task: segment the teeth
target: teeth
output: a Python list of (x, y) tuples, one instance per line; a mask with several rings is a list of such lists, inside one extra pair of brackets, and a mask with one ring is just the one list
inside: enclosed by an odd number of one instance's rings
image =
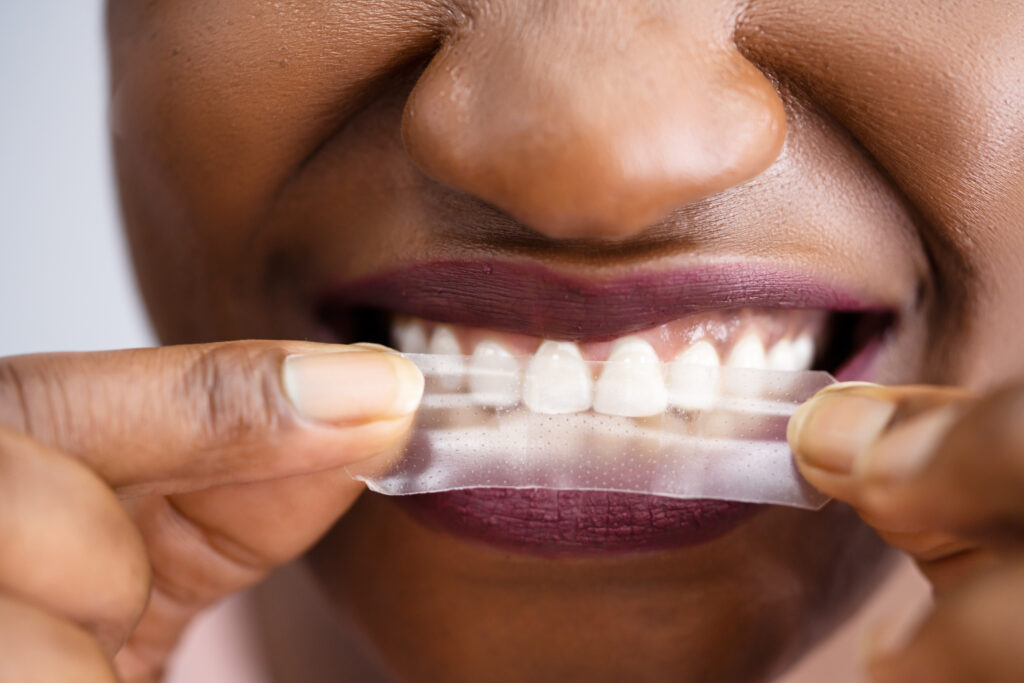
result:
[[(729, 355), (726, 364), (729, 368), (739, 368), (761, 370), (767, 369), (767, 360), (763, 344), (759, 338), (753, 333), (747, 333), (736, 342)], [(764, 390), (764, 377), (759, 373), (735, 373), (727, 372), (724, 377), (724, 389), (729, 395), (758, 397)]]
[(591, 408), (592, 378), (575, 343), (544, 341), (529, 362), (524, 380), (523, 401), (535, 413), (556, 414), (580, 412)]
[(595, 389), (594, 408), (596, 412), (627, 417), (643, 417), (661, 414), (665, 409), (667, 402), (667, 393), (661, 374), (659, 360), (651, 345), (639, 337), (627, 337), (619, 340), (614, 344)]
[(392, 339), (397, 350), (403, 353), (410, 353), (420, 354), (428, 352), (428, 345), (423, 324), (415, 319), (405, 319), (394, 322), (392, 326)]
[(478, 343), (474, 350), (469, 363), (469, 388), (476, 404), (494, 408), (508, 408), (519, 404), (519, 369), (516, 360), (500, 343), (486, 340)]
[[(627, 417), (646, 417), (661, 414), (668, 404), (686, 410), (706, 410), (714, 406), (719, 395), (762, 396), (769, 383), (781, 380), (762, 377), (756, 370), (797, 371), (810, 369), (815, 353), (815, 342), (810, 333), (778, 341), (767, 351), (758, 334), (749, 330), (741, 335), (723, 361), (711, 341), (699, 341), (682, 350), (669, 365), (665, 382), (660, 361), (650, 343), (632, 335), (615, 341), (596, 385), (576, 343), (543, 341), (523, 373), (518, 360), (501, 343), (488, 339), (477, 343), (467, 361), (453, 363), (450, 373), (434, 378), (435, 385), (447, 393), (465, 388), (466, 372), (470, 370), (468, 392), (463, 398), (473, 404), (503, 410), (523, 403), (533, 412), (549, 414), (584, 412), (592, 407), (597, 413)], [(400, 316), (392, 323), (392, 340), (399, 352), (459, 356), (464, 353), (453, 328), (437, 323), (427, 336), (428, 325), (417, 319)], [(732, 368), (751, 369), (756, 372), (732, 372)]]
[(814, 343), (810, 335), (804, 335), (792, 341), (784, 339), (777, 342), (768, 354), (767, 362), (768, 368), (774, 370), (797, 371), (810, 369), (813, 359), (814, 353)]
[(734, 345), (725, 364), (731, 367), (762, 369), (767, 367), (764, 347), (760, 339), (752, 333), (747, 333)]
[(720, 363), (717, 351), (708, 341), (701, 341), (692, 345), (677, 355), (669, 367), (669, 401), (675, 406), (693, 410), (709, 409), (714, 402), (717, 391), (717, 379)]
[(815, 343), (813, 339), (810, 335), (804, 334), (793, 341), (794, 369), (799, 370), (811, 369), (815, 354)]
[(767, 356), (767, 367), (772, 370), (785, 371), (798, 369), (796, 366), (795, 352), (792, 340), (782, 339), (772, 347)]
[(429, 353), (437, 355), (461, 355), (461, 348), (457, 339), (451, 328), (445, 325), (437, 325), (434, 330), (429, 343)]
[[(459, 343), (452, 329), (445, 325), (437, 325), (434, 329), (429, 342), (428, 353), (436, 355), (446, 355), (459, 356), (462, 352)], [(464, 364), (459, 363), (453, 370), (451, 374), (439, 378), (439, 385), (446, 390), (456, 390), (461, 386), (465, 369)]]

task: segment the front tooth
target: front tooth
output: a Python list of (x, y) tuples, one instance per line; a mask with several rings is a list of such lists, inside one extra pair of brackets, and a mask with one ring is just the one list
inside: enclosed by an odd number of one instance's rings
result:
[(815, 354), (815, 343), (811, 335), (806, 334), (797, 338), (792, 342), (793, 346), (794, 370), (808, 370), (812, 365)]
[[(430, 354), (439, 355), (459, 356), (462, 352), (458, 341), (452, 329), (445, 325), (437, 325), (434, 329), (430, 339), (428, 350)], [(439, 377), (439, 384), (443, 389), (452, 390), (458, 389), (461, 385), (465, 369), (464, 363), (458, 361), (453, 365), (451, 373)]]
[(437, 355), (461, 355), (461, 348), (457, 339), (452, 329), (445, 325), (437, 325), (432, 334), (429, 345), (429, 353)]
[(711, 407), (714, 402), (717, 391), (717, 379), (720, 362), (718, 354), (713, 345), (706, 341), (699, 341), (679, 353), (671, 364), (669, 372), (669, 400), (673, 405), (690, 410), (705, 410)]
[(725, 364), (731, 367), (766, 369), (766, 359), (764, 347), (760, 339), (752, 333), (747, 333), (734, 345)]
[(592, 405), (592, 378), (576, 344), (566, 342), (544, 341), (529, 362), (524, 380), (523, 401), (534, 413), (554, 414), (573, 413), (586, 410)]
[(424, 325), (416, 319), (395, 320), (392, 326), (392, 333), (393, 341), (399, 351), (403, 353), (411, 353), (418, 354), (427, 353), (428, 347)]
[(772, 370), (783, 371), (787, 371), (801, 369), (797, 366), (794, 345), (790, 340), (781, 339), (772, 347), (767, 356), (767, 367)]
[(775, 370), (800, 371), (810, 369), (815, 352), (815, 344), (810, 335), (803, 335), (794, 340), (780, 340), (771, 350), (768, 355), (768, 368)]
[(595, 389), (594, 408), (596, 412), (627, 417), (644, 417), (662, 414), (667, 404), (667, 393), (661, 374), (659, 360), (656, 353), (649, 343), (638, 337), (627, 337), (617, 341), (613, 346)]
[(518, 365), (512, 354), (496, 341), (484, 340), (477, 344), (469, 362), (469, 387), (474, 400), (479, 405), (495, 408), (507, 408), (515, 406), (519, 401)]
[[(748, 333), (738, 340), (731, 351), (726, 362), (727, 368), (762, 370), (767, 369), (767, 360), (763, 344), (759, 338), (753, 333)], [(736, 372), (726, 371), (723, 384), (726, 393), (739, 396), (759, 397), (765, 389), (765, 379), (760, 372)]]

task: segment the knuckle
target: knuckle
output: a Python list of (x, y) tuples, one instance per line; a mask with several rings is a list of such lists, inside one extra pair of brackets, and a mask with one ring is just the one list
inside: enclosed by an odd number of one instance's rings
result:
[(33, 409), (28, 397), (27, 380), (23, 376), (14, 358), (6, 357), (0, 359), (0, 424), (19, 431), (26, 432), (31, 430)]
[(74, 443), (70, 437), (81, 424), (76, 424), (76, 420), (89, 419), (90, 412), (76, 417), (66, 384), (69, 380), (66, 364), (63, 360), (68, 354), (37, 354), (0, 358), (0, 425), (28, 434), (46, 443)]
[(283, 403), (278, 372), (284, 357), (283, 351), (276, 347), (249, 344), (242, 346), (230, 343), (205, 346), (199, 349), (195, 358), (186, 369), (181, 387), (185, 404), (191, 407), (193, 419), (208, 443), (247, 441), (251, 437), (267, 430), (285, 427), (288, 413)]

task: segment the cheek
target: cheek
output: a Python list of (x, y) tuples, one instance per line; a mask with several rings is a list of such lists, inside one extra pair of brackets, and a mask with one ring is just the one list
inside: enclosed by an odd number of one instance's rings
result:
[(270, 194), (330, 132), (355, 110), (376, 80), (390, 74), (395, 67), (431, 45), (434, 33), (428, 5), (408, 3), (382, 8), (367, 0), (357, 0), (328, 11), (320, 3), (280, 2), (254, 13), (250, 1), (230, 0), (216, 3), (168, 2), (145, 4), (116, 2), (111, 6), (109, 26), (116, 139), (142, 150), (149, 163), (166, 171), (166, 180), (194, 216), (223, 230), (250, 223)]
[[(434, 44), (439, 10), (430, 3), (379, 3), (367, 0), (338, 3), (283, 1), (255, 9), (247, 0), (159, 2), (143, 3), (112, 0), (108, 8), (108, 35), (111, 72), (111, 121), (121, 203), (142, 288), (161, 337), (170, 341), (209, 335), (190, 308), (196, 300), (230, 297), (230, 289), (248, 287), (252, 266), (249, 245), (275, 193), (314, 151), (394, 70)], [(229, 305), (210, 317), (231, 316)]]
[(753, 3), (738, 30), (738, 39), (752, 59), (785, 81), (795, 83), (855, 137), (894, 186), (914, 207), (919, 231), (934, 272), (936, 305), (932, 321), (931, 365), (935, 380), (982, 387), (998, 382), (1009, 371), (1024, 371), (1024, 362), (1009, 342), (1024, 319), (1016, 302), (1024, 288), (1024, 237), (1019, 218), (1024, 212), (1024, 137), (1020, 133), (1020, 112), (1024, 107), (1024, 7), (1018, 3), (965, 0), (938, 5), (922, 0), (894, 3), (877, 0), (851, 4), (765, 0)]
[(819, 514), (772, 509), (720, 540), (672, 552), (585, 559), (546, 559), (508, 553), (465, 542), (424, 527), (382, 497), (368, 493), (307, 558), (325, 593), (400, 675), (431, 680), (492, 680), (496, 672), (507, 672), (507, 680), (522, 680), (538, 675), (557, 680), (746, 680), (767, 675), (792, 660), (824, 633), (878, 579), (882, 544), (847, 508), (834, 504)]

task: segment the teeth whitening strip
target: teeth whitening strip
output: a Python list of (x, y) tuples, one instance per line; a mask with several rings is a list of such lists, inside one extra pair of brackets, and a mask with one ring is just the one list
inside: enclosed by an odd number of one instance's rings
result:
[(835, 380), (823, 371), (779, 371), (666, 363), (654, 360), (584, 361), (575, 354), (574, 362), (552, 362), (547, 368), (528, 367), (543, 360), (497, 354), (489, 364), (466, 356), (404, 354), (425, 373), (425, 392), (413, 430), (403, 448), (349, 468), (349, 472), (379, 494), (402, 495), (486, 487), (613, 491), (690, 499), (705, 498), (818, 509), (829, 500), (800, 477), (785, 437), (788, 418), (802, 402)]

